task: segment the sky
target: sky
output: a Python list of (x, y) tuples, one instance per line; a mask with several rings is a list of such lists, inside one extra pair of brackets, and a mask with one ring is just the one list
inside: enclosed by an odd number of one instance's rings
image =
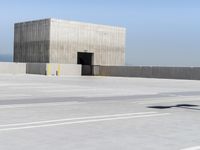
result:
[(0, 0), (0, 54), (13, 54), (13, 49), (14, 23), (19, 22), (47, 18), (52, 18), (78, 21), (101, 24), (119, 26), (125, 27), (127, 30), (126, 43), (126, 65), (143, 66), (200, 66), (200, 1), (198, 0)]

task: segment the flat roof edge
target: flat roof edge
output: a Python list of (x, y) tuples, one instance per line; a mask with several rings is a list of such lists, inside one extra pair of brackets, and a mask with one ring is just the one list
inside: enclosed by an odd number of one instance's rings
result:
[(44, 21), (50, 21), (52, 19), (50, 18), (43, 18), (45, 19), (40, 19), (27, 21), (22, 22), (24, 21), (20, 22), (16, 22), (15, 25), (20, 24), (24, 24), (37, 22)]
[(112, 25), (114, 26), (111, 25), (108, 25), (95, 23), (83, 22), (79, 21), (67, 20), (62, 19), (48, 18), (44, 18), (46, 19), (41, 19), (28, 21), (20, 22), (15, 23), (15, 25), (22, 24), (32, 23), (42, 21), (51, 21), (49, 22), (53, 21), (60, 22), (75, 23), (89, 25), (100, 26), (110, 28), (116, 28), (121, 29), (126, 31), (126, 28), (124, 27)]

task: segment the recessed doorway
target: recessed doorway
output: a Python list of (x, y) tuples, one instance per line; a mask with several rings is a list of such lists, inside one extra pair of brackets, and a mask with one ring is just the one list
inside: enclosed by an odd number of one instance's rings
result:
[(82, 66), (82, 75), (93, 75), (93, 65), (92, 67), (93, 63), (93, 53), (82, 52), (78, 52), (77, 57), (77, 64), (81, 64)]

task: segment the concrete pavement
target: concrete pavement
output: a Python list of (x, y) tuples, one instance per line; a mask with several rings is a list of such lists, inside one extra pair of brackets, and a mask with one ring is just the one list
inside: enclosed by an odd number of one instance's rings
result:
[(53, 150), (57, 149), (62, 150), (70, 149), (79, 150), (122, 150), (182, 150), (195, 150), (199, 148), (200, 144), (200, 120), (199, 116), (200, 110), (200, 81), (178, 80), (153, 79), (131, 78), (93, 77), (53, 77), (26, 75), (19, 75), (15, 76), (9, 75), (0, 75), (0, 149), (5, 150), (21, 150), (25, 149), (36, 150)]

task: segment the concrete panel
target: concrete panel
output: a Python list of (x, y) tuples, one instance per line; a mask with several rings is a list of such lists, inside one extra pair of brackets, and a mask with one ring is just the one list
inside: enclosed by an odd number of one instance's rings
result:
[(26, 66), (26, 73), (29, 74), (36, 74), (45, 75), (46, 73), (46, 63), (27, 63)]
[(99, 76), (100, 74), (100, 66), (96, 65), (94, 65), (93, 68), (93, 75), (95, 76)]
[(157, 78), (162, 78), (177, 79), (191, 79), (191, 76), (192, 68), (188, 67), (152, 67), (152, 77)]
[(81, 76), (81, 65), (71, 64), (60, 64), (60, 74), (62, 77), (62, 75), (64, 76), (68, 75), (77, 76)]
[[(151, 78), (152, 76), (152, 67), (146, 67), (148, 66), (144, 67), (140, 67), (140, 75), (136, 77), (142, 77)], [(132, 69), (135, 70), (135, 68)]]
[(12, 63), (4, 62), (0, 62), (0, 73), (3, 74), (26, 74), (26, 64), (24, 63)]
[(200, 80), (200, 67), (194, 67), (193, 69), (192, 67), (191, 75), (191, 79), (198, 80)]

